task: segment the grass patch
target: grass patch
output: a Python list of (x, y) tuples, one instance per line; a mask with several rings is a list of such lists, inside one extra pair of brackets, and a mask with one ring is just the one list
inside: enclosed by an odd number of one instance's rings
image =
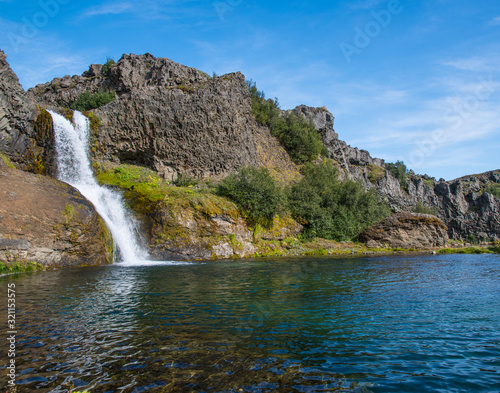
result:
[(181, 209), (192, 208), (208, 217), (224, 214), (234, 218), (239, 217), (239, 211), (235, 204), (214, 194), (210, 188), (195, 188), (191, 186), (185, 187), (176, 187), (171, 185), (150, 169), (127, 164), (118, 166), (101, 167), (96, 176), (100, 184), (118, 187), (125, 191), (125, 197), (134, 211), (144, 214), (150, 213), (155, 203), (162, 203), (174, 211), (178, 211)]
[(36, 262), (30, 261), (15, 261), (10, 263), (0, 262), (0, 274), (23, 273), (28, 272), (32, 272), (36, 271), (45, 270), (44, 266)]
[(415, 213), (428, 214), (432, 215), (437, 216), (439, 212), (439, 209), (436, 207), (431, 207), (423, 205), (421, 202), (418, 202), (416, 206), (413, 208), (413, 212)]
[(377, 165), (373, 164), (369, 164), (368, 166), (369, 172), (368, 177), (369, 181), (373, 184), (375, 184), (380, 180), (385, 177), (386, 172), (385, 169)]
[(441, 249), (436, 252), (439, 254), (443, 254), (447, 255), (454, 254), (489, 254), (497, 252), (497, 254), (500, 250), (500, 248), (498, 247), (491, 247), (487, 248), (477, 247), (467, 247), (463, 248), (447, 248)]

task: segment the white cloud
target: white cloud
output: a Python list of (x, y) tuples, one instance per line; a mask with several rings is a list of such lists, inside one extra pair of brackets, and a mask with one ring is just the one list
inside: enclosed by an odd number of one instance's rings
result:
[(120, 3), (113, 3), (103, 4), (99, 6), (93, 7), (84, 12), (83, 17), (88, 17), (106, 15), (110, 15), (108, 14), (115, 15), (122, 14), (127, 12), (131, 12), (133, 9), (133, 4), (128, 2), (124, 2)]

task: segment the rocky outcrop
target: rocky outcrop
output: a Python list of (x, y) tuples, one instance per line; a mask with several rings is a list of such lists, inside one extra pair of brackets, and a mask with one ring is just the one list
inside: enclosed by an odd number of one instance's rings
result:
[(359, 237), (362, 242), (366, 243), (369, 248), (383, 248), (388, 247), (393, 248), (416, 249), (430, 249), (438, 247), (443, 247), (447, 244), (448, 238), (446, 225), (439, 219), (433, 215), (410, 213), (399, 213), (381, 221), (364, 230)]
[(47, 267), (93, 265), (111, 263), (113, 256), (113, 243), (109, 232), (92, 205), (73, 187), (45, 176), (33, 174), (9, 167), (0, 159), (0, 261), (8, 263), (19, 261), (34, 261)]
[(301, 105), (295, 108), (293, 112), (313, 121), (328, 151), (330, 158), (336, 161), (341, 169), (340, 178), (348, 178), (363, 183), (367, 189), (375, 188), (394, 212), (412, 212), (419, 204), (435, 211), (439, 218), (443, 220), (449, 229), (448, 235), (452, 238), (458, 240), (500, 240), (500, 200), (485, 191), (487, 185), (500, 183), (500, 170), (454, 180), (446, 182), (444, 180), (438, 181), (425, 175), (421, 176), (410, 172), (405, 188), (401, 185), (400, 181), (385, 169), (385, 164), (382, 159), (374, 158), (366, 151), (351, 147), (341, 140), (333, 128), (334, 116), (324, 108), (312, 108)]
[(47, 118), (43, 110), (36, 105), (32, 97), (24, 91), (17, 77), (8, 64), (5, 53), (0, 50), (0, 152), (8, 156), (19, 168), (37, 173), (48, 174), (52, 173), (54, 169), (53, 152), (53, 138), (51, 122), (47, 123)]
[(243, 75), (235, 73), (213, 78), (202, 72), (179, 64), (165, 58), (156, 58), (149, 54), (139, 55), (123, 55), (119, 62), (105, 70), (99, 65), (93, 65), (81, 76), (59, 78), (29, 90), (45, 105), (70, 106), (83, 91), (93, 92), (111, 90), (116, 92), (116, 100), (94, 112), (101, 122), (93, 149), (95, 156), (105, 160), (143, 165), (154, 169), (172, 180), (180, 173), (188, 173), (200, 177), (221, 177), (243, 166), (256, 165), (269, 159), (283, 172), (291, 174), (296, 171), (290, 159), (278, 143), (274, 142), (276, 149), (266, 148), (274, 139), (268, 129), (258, 126), (252, 114), (250, 94)]

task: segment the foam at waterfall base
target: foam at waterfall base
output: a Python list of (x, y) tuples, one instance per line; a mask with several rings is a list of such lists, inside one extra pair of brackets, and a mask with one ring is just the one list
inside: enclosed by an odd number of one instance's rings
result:
[(137, 260), (133, 261), (127, 260), (128, 261), (117, 262), (113, 265), (120, 267), (131, 267), (154, 266), (179, 266), (186, 265), (199, 264), (198, 262), (182, 261), (164, 261), (142, 260)]

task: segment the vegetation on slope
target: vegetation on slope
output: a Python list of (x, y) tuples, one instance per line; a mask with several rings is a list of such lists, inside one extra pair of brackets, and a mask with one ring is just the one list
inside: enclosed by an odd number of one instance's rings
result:
[(291, 112), (283, 113), (280, 109), (277, 99), (273, 100), (266, 100), (263, 92), (258, 90), (255, 83), (251, 81), (246, 81), (252, 97), (252, 111), (259, 123), (265, 126), (269, 127), (272, 135), (277, 137), (290, 156), (293, 161), (298, 164), (311, 161), (317, 158), (320, 153), (326, 154), (326, 150), (316, 129), (312, 121), (308, 121)]
[(348, 180), (342, 182), (338, 180), (337, 169), (328, 162), (317, 164), (306, 164), (303, 168), (303, 179), (289, 187), (287, 191), (288, 205), (292, 215), (297, 221), (304, 224), (305, 228), (303, 236), (309, 239), (316, 237), (341, 241), (355, 239), (365, 228), (390, 214), (390, 209), (383, 203), (375, 190), (366, 191), (363, 186), (356, 182)]
[(115, 91), (103, 91), (92, 93), (84, 90), (78, 97), (70, 106), (71, 109), (76, 110), (83, 112), (98, 108), (103, 106), (116, 99)]
[(499, 199), (500, 199), (500, 184), (496, 183), (490, 183), (485, 187), (484, 192), (486, 192), (494, 196)]
[(268, 224), (277, 214), (290, 214), (296, 220), (304, 226), (303, 239), (311, 239), (317, 237), (340, 241), (351, 240), (357, 237), (362, 230), (390, 213), (389, 208), (381, 202), (379, 197), (375, 190), (367, 191), (358, 183), (351, 181), (339, 182), (337, 169), (328, 162), (318, 164), (308, 163), (304, 165), (302, 172), (304, 177), (283, 190), (278, 187), (266, 169), (243, 168), (237, 173), (226, 178), (219, 186), (218, 193), (231, 199), (255, 222)]
[(408, 170), (406, 166), (403, 161), (398, 161), (395, 163), (386, 163), (385, 165), (385, 169), (387, 169), (395, 178), (399, 180), (402, 189), (406, 190), (408, 186), (407, 182)]
[(264, 168), (246, 167), (248, 168), (242, 168), (237, 172), (226, 177), (218, 186), (216, 192), (218, 195), (226, 197), (234, 201), (242, 211), (244, 215), (252, 225), (259, 224), (267, 228), (271, 226), (274, 218), (282, 209), (284, 202), (284, 193), (277, 185), (275, 181), (270, 175), (268, 170)]

